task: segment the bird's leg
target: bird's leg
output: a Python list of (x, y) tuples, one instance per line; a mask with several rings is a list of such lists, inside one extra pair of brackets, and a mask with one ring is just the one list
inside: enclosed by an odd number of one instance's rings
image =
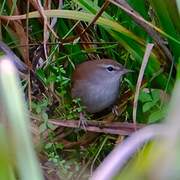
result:
[(113, 105), (112, 109), (112, 113), (116, 116), (120, 115), (119, 114), (118, 110), (118, 106), (117, 105)]
[(87, 120), (84, 113), (82, 112), (80, 112), (79, 121), (78, 127), (82, 127), (85, 131), (87, 131), (86, 126), (88, 125)]

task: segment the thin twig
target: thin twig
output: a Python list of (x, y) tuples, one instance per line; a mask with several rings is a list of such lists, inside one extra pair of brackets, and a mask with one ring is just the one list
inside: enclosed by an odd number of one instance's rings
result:
[(47, 36), (47, 30), (48, 32), (47, 27), (48, 21), (46, 16), (44, 12), (44, 9), (42, 5), (40, 0), (37, 0), (37, 2), (39, 9), (38, 9), (40, 13), (43, 18), (44, 23), (43, 21), (44, 28), (42, 29), (44, 29), (43, 34), (43, 43), (45, 58), (47, 59), (48, 58), (47, 53), (47, 51), (46, 44), (48, 40), (46, 34)]
[(81, 37), (89, 28), (93, 23), (94, 25), (97, 20), (102, 14), (108, 6), (110, 3), (108, 0), (105, 0), (104, 4), (102, 6), (95, 16), (88, 25), (82, 32), (79, 36)]
[(137, 82), (135, 95), (134, 99), (133, 112), (133, 121), (135, 125), (136, 123), (136, 118), (137, 110), (138, 100), (140, 89), (141, 84), (143, 77), (146, 66), (148, 62), (149, 57), (151, 53), (152, 49), (154, 45), (155, 44), (149, 43), (148, 43), (146, 47), (145, 53), (143, 59), (139, 74)]
[[(87, 33), (87, 31), (93, 23), (94, 25), (95, 23), (105, 10), (108, 6), (110, 3), (108, 0), (105, 0), (104, 4), (102, 6), (98, 12), (97, 12), (95, 16), (90, 22), (86, 28), (79, 34), (71, 38), (70, 39), (71, 43), (72, 42), (80, 37), (82, 37), (83, 36), (86, 31)], [(67, 41), (67, 39), (63, 39), (62, 42), (63, 43)], [(68, 40), (69, 42), (69, 39)]]

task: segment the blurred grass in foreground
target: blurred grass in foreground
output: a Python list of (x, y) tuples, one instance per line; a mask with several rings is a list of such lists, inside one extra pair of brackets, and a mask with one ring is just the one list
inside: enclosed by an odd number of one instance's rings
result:
[(43, 179), (39, 165), (34, 151), (30, 133), (30, 126), (28, 117), (28, 113), (26, 109), (26, 105), (23, 98), (20, 85), (19, 80), (15, 71), (15, 70), (10, 61), (7, 57), (1, 57), (0, 62), (0, 85), (1, 89), (0, 94), (0, 104), (1, 108), (0, 115), (0, 148), (0, 179), (5, 180), (23, 179), (24, 180), (41, 180)]
[(179, 57), (179, 64), (178, 64), (175, 88), (174, 88), (171, 100), (168, 114), (164, 123), (162, 123), (162, 127), (159, 132), (157, 132), (156, 136), (155, 141), (144, 146), (144, 147), (127, 165), (115, 179), (118, 180), (122, 179), (127, 180), (139, 180), (150, 179), (167, 180), (174, 179), (180, 179), (180, 139), (179, 141), (180, 133), (180, 120), (179, 122), (180, 112), (179, 110), (180, 104), (180, 59)]

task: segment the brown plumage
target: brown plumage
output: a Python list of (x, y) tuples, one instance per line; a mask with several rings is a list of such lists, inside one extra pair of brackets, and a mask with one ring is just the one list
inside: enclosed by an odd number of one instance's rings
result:
[(101, 60), (87, 61), (77, 66), (72, 76), (72, 86), (71, 93), (73, 98), (77, 98), (77, 97), (81, 98), (82, 102), (86, 107), (86, 110), (91, 113), (94, 113), (99, 112), (108, 107), (112, 105), (118, 97), (119, 91), (120, 82), (122, 78), (122, 75), (128, 72), (129, 71), (122, 66), (122, 65), (117, 62), (110, 59), (103, 59)]

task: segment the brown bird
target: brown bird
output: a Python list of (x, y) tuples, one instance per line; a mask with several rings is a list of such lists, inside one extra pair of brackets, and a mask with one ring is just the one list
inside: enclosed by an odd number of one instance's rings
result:
[(73, 98), (80, 98), (83, 104), (86, 108), (87, 112), (94, 113), (100, 112), (101, 111), (113, 105), (118, 97), (120, 85), (123, 75), (131, 71), (131, 70), (126, 69), (119, 63), (113, 60), (109, 59), (103, 59), (101, 60), (87, 61), (77, 66), (72, 76), (72, 86), (71, 93)]

